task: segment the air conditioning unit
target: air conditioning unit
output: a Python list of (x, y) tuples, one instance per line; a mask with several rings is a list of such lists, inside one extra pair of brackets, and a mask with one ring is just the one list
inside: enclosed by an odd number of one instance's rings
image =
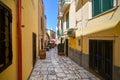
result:
[(75, 30), (74, 29), (70, 29), (67, 31), (67, 35), (70, 37), (76, 38), (75, 37)]

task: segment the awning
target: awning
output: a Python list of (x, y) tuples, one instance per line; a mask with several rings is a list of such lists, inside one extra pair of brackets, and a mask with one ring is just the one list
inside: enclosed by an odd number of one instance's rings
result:
[(116, 27), (120, 21), (120, 16), (119, 18), (120, 12), (120, 7), (117, 7), (112, 10), (116, 9), (115, 10), (114, 13), (111, 17), (110, 19), (105, 22), (96, 24), (97, 25), (89, 26), (89, 25), (84, 28), (83, 31), (85, 31), (81, 34), (86, 35), (91, 34), (103, 31), (111, 29), (116, 28)]
[(109, 21), (99, 24), (92, 26), (88, 26), (83, 29), (83, 35), (87, 35), (99, 32), (103, 31), (114, 28), (115, 27), (116, 27), (119, 22), (120, 21), (116, 21), (110, 20)]
[(54, 43), (57, 42), (53, 39), (47, 41), (50, 43)]

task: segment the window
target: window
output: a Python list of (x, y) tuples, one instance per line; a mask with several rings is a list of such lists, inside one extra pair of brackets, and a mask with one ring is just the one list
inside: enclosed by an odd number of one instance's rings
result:
[(43, 28), (43, 18), (41, 16), (41, 31)]
[(43, 50), (43, 37), (41, 40), (41, 50)]
[(66, 15), (66, 29), (70, 28), (69, 27), (69, 11)]
[(11, 26), (12, 22), (12, 17), (11, 10), (5, 5), (1, 2), (0, 3), (0, 72), (1, 72), (5, 69), (11, 64), (12, 64), (12, 30), (11, 32), (12, 28), (11, 30), (12, 24)]
[(63, 37), (63, 22), (61, 22), (61, 31)]
[(66, 0), (62, 0), (62, 5), (64, 5), (65, 1)]
[(113, 8), (114, 4), (114, 0), (92, 0), (92, 16), (95, 16), (108, 10), (112, 8)]
[(57, 36), (60, 36), (60, 30), (58, 28), (57, 32)]

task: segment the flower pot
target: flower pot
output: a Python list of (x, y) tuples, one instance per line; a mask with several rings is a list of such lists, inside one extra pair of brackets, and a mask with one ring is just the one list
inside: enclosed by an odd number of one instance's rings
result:
[(63, 56), (64, 56), (64, 52), (58, 52), (58, 55)]
[(45, 59), (46, 57), (46, 51), (44, 50), (40, 50), (39, 57), (40, 55), (40, 59)]

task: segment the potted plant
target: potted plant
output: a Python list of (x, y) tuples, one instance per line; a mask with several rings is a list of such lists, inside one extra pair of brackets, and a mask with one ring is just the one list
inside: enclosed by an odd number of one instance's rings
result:
[(45, 59), (46, 57), (46, 51), (44, 50), (40, 50), (39, 57), (40, 55), (40, 59)]
[(64, 55), (64, 43), (60, 43), (59, 45), (58, 43), (58, 55)]

